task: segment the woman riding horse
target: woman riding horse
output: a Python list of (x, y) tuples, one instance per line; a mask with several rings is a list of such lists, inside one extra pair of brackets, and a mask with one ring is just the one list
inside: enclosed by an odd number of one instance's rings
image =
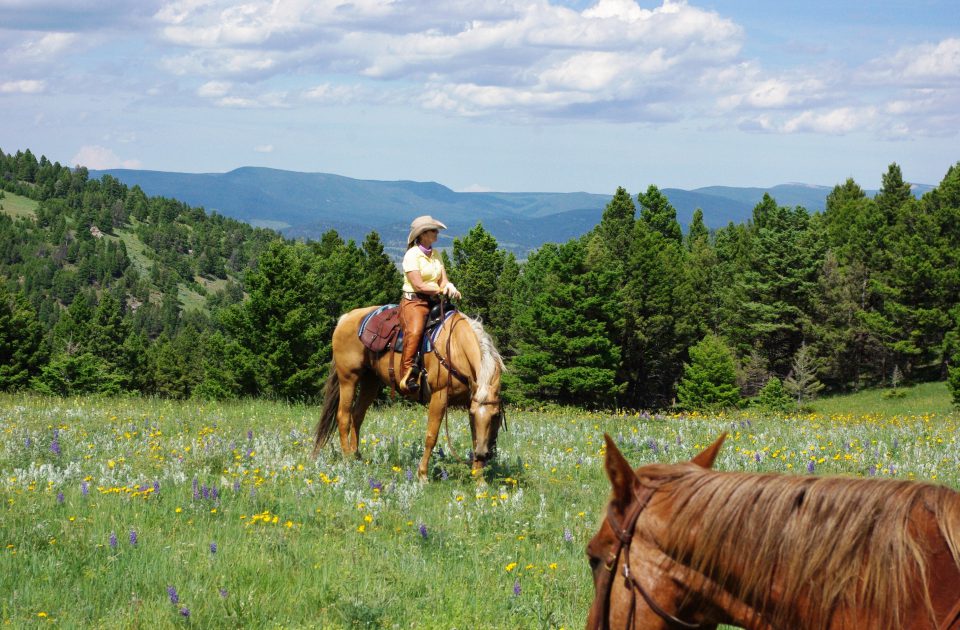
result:
[(401, 360), (399, 390), (406, 395), (415, 392), (420, 388), (420, 374), (414, 363), (416, 354), (421, 344), (423, 332), (430, 309), (444, 296), (457, 300), (462, 296), (453, 283), (448, 280), (441, 255), (433, 247), (438, 238), (440, 229), (447, 229), (444, 224), (427, 214), (413, 219), (407, 239), (407, 249), (402, 265), (404, 275), (403, 292), (399, 310), (401, 328), (404, 338)]

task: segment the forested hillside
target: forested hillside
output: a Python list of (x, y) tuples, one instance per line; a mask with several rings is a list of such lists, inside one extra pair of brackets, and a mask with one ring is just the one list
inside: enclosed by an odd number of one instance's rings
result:
[[(464, 294), (462, 309), (483, 318), (507, 360), (506, 395), (510, 400), (604, 407), (657, 408), (689, 402), (701, 376), (735, 380), (722, 399), (727, 405), (785, 384), (801, 392), (832, 391), (946, 378), (960, 348), (960, 165), (952, 167), (937, 188), (916, 199), (895, 163), (884, 173), (882, 190), (871, 197), (852, 179), (833, 188), (823, 212), (781, 206), (769, 194), (754, 208), (751, 220), (710, 231), (697, 211), (685, 234), (667, 197), (655, 185), (636, 196), (618, 188), (597, 226), (580, 238), (539, 247), (521, 264), (480, 223), (454, 242), (447, 269)], [(64, 393), (133, 391), (164, 396), (218, 398), (257, 396), (311, 400), (317, 397), (330, 360), (330, 334), (339, 314), (353, 307), (397, 300), (401, 277), (373, 231), (359, 245), (331, 231), (306, 244), (125, 185), (109, 176), (93, 181), (84, 168), (73, 170), (23, 151), (0, 155), (0, 388)]]

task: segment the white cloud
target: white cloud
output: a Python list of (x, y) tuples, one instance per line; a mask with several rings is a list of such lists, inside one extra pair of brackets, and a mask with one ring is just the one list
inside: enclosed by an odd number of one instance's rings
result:
[(274, 152), (274, 146), (271, 144), (266, 144), (264, 145), (259, 145), (254, 147), (254, 151), (260, 153), (264, 153), (266, 154)]
[(883, 83), (899, 85), (936, 84), (960, 87), (960, 38), (947, 38), (935, 44), (930, 43), (902, 48), (889, 57), (876, 59), (867, 64), (860, 74), (860, 79), (869, 83)]
[(18, 80), (0, 83), (0, 94), (9, 94), (13, 93), (34, 94), (44, 92), (46, 88), (46, 83), (42, 80)]
[(197, 91), (197, 95), (206, 98), (220, 98), (225, 96), (230, 90), (232, 83), (223, 81), (210, 81), (200, 86)]
[(71, 164), (82, 166), (95, 170), (121, 168), (136, 169), (141, 168), (141, 162), (138, 160), (122, 160), (111, 150), (105, 147), (97, 145), (87, 145), (80, 148), (71, 160)]
[(50, 32), (25, 42), (10, 52), (11, 57), (20, 61), (33, 62), (43, 62), (52, 60), (71, 47), (75, 45), (79, 38), (75, 33)]

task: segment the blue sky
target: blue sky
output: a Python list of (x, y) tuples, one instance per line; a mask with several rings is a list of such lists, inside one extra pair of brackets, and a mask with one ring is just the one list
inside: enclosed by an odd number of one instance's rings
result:
[(307, 172), (328, 172), (366, 179), (436, 181), (457, 190), (613, 192), (620, 185), (635, 193), (646, 187), (765, 186), (789, 182), (832, 185), (853, 176), (863, 187), (876, 188), (889, 163), (899, 163), (907, 180), (934, 185), (960, 157), (960, 9), (955, 1), (830, 1), (692, 0), (685, 2), (546, 0), (447, 0), (441, 1), (333, 0), (0, 0), (0, 148), (8, 153), (27, 148), (64, 164), (193, 172), (224, 172), (247, 164)]

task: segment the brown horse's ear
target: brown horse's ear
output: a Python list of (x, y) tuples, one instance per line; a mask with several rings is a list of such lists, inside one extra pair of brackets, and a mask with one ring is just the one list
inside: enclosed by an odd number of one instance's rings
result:
[(605, 433), (606, 448), (605, 467), (612, 486), (612, 495), (611, 504), (623, 513), (634, 498), (634, 485), (638, 483), (638, 479), (634, 471), (609, 435)]
[(711, 469), (724, 441), (727, 436), (727, 432), (723, 432), (720, 436), (714, 443), (696, 456), (691, 461), (695, 464), (707, 469)]

